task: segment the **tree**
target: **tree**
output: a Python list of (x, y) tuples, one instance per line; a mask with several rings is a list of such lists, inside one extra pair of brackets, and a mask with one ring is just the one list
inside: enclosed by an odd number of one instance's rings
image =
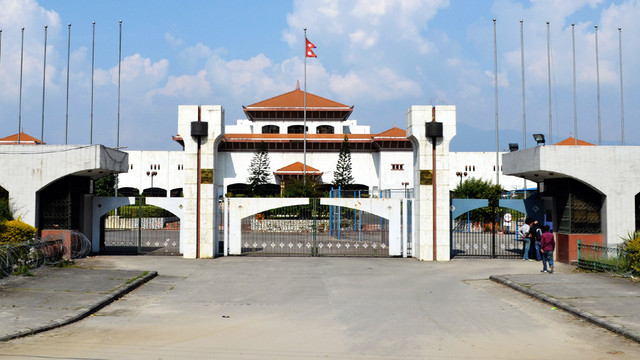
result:
[(494, 218), (498, 210), (499, 200), (504, 190), (500, 185), (495, 185), (490, 181), (481, 179), (477, 179), (472, 177), (459, 184), (453, 191), (453, 198), (488, 199), (488, 207), (471, 212), (472, 217), (481, 217), (489, 221)]
[(271, 177), (270, 170), (270, 161), (268, 155), (267, 147), (264, 141), (261, 141), (256, 150), (253, 158), (250, 165), (250, 174), (251, 174), (247, 180), (251, 190), (251, 192), (255, 194), (259, 185), (268, 184)]
[(115, 196), (115, 175), (111, 174), (100, 178), (94, 181), (94, 196), (99, 196), (110, 197)]
[(347, 135), (345, 135), (344, 140), (341, 146), (339, 156), (334, 175), (333, 185), (342, 188), (353, 183), (354, 179), (352, 175), (352, 168), (350, 148)]

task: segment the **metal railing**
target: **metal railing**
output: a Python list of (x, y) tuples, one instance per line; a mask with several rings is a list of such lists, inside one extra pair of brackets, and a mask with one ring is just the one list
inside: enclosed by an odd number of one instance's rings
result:
[(602, 271), (625, 272), (629, 270), (629, 262), (625, 249), (618, 247), (606, 247), (594, 244), (590, 245), (582, 244), (581, 240), (577, 240), (578, 267), (583, 269), (597, 271)]
[(85, 257), (91, 250), (91, 243), (88, 238), (81, 233), (77, 232), (72, 232), (73, 241), (66, 241), (60, 237), (48, 237), (43, 239), (37, 238), (18, 243), (10, 243), (0, 244), (0, 278), (20, 273), (42, 266), (48, 266), (57, 264), (67, 260), (75, 259)]

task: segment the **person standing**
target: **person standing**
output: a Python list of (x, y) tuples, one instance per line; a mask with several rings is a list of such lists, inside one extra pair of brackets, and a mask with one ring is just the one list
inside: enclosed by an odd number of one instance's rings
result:
[[(541, 254), (540, 249), (542, 232), (542, 228), (540, 225), (538, 220), (534, 220), (532, 224), (530, 229), (531, 239), (534, 245), (534, 251), (536, 260), (539, 261), (541, 260)], [(534, 254), (530, 254), (531, 258)]]
[(518, 230), (518, 233), (524, 243), (523, 260), (525, 261), (529, 260), (530, 242), (531, 241), (530, 234), (530, 225), (532, 221), (528, 216), (525, 220), (525, 224), (521, 226)]
[[(543, 268), (540, 272), (552, 274), (554, 270), (553, 253), (555, 249), (555, 241), (553, 233), (550, 231), (550, 227), (546, 224), (543, 228), (543, 233), (541, 237), (541, 247), (540, 249), (542, 254)], [(549, 267), (547, 267), (547, 262), (549, 263)]]

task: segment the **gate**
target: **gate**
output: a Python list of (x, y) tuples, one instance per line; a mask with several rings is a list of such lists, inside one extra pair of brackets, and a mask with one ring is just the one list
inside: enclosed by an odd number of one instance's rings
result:
[(321, 205), (320, 199), (309, 199), (309, 204), (283, 207), (262, 212), (243, 218), (241, 222), (241, 254), (257, 256), (389, 256), (389, 220), (373, 214), (360, 210), (331, 205)]
[[(534, 196), (524, 200), (514, 199), (501, 199), (498, 207), (495, 211), (488, 207), (488, 199), (451, 199), (451, 258), (460, 257), (520, 258), (523, 256), (524, 244), (519, 237), (517, 231), (524, 223), (526, 217), (541, 220), (542, 210), (542, 201)], [(494, 217), (494, 221), (486, 220)]]
[(145, 198), (137, 197), (134, 205), (126, 205), (110, 211), (100, 219), (101, 238), (100, 245), (100, 252), (106, 254), (142, 254), (165, 255), (180, 255), (180, 219), (172, 213), (160, 207), (145, 204)]

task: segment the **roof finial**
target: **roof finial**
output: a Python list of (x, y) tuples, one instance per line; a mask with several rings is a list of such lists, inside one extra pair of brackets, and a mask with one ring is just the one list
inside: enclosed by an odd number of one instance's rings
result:
[(300, 90), (300, 87), (299, 80), (297, 80), (296, 89), (296, 90)]

